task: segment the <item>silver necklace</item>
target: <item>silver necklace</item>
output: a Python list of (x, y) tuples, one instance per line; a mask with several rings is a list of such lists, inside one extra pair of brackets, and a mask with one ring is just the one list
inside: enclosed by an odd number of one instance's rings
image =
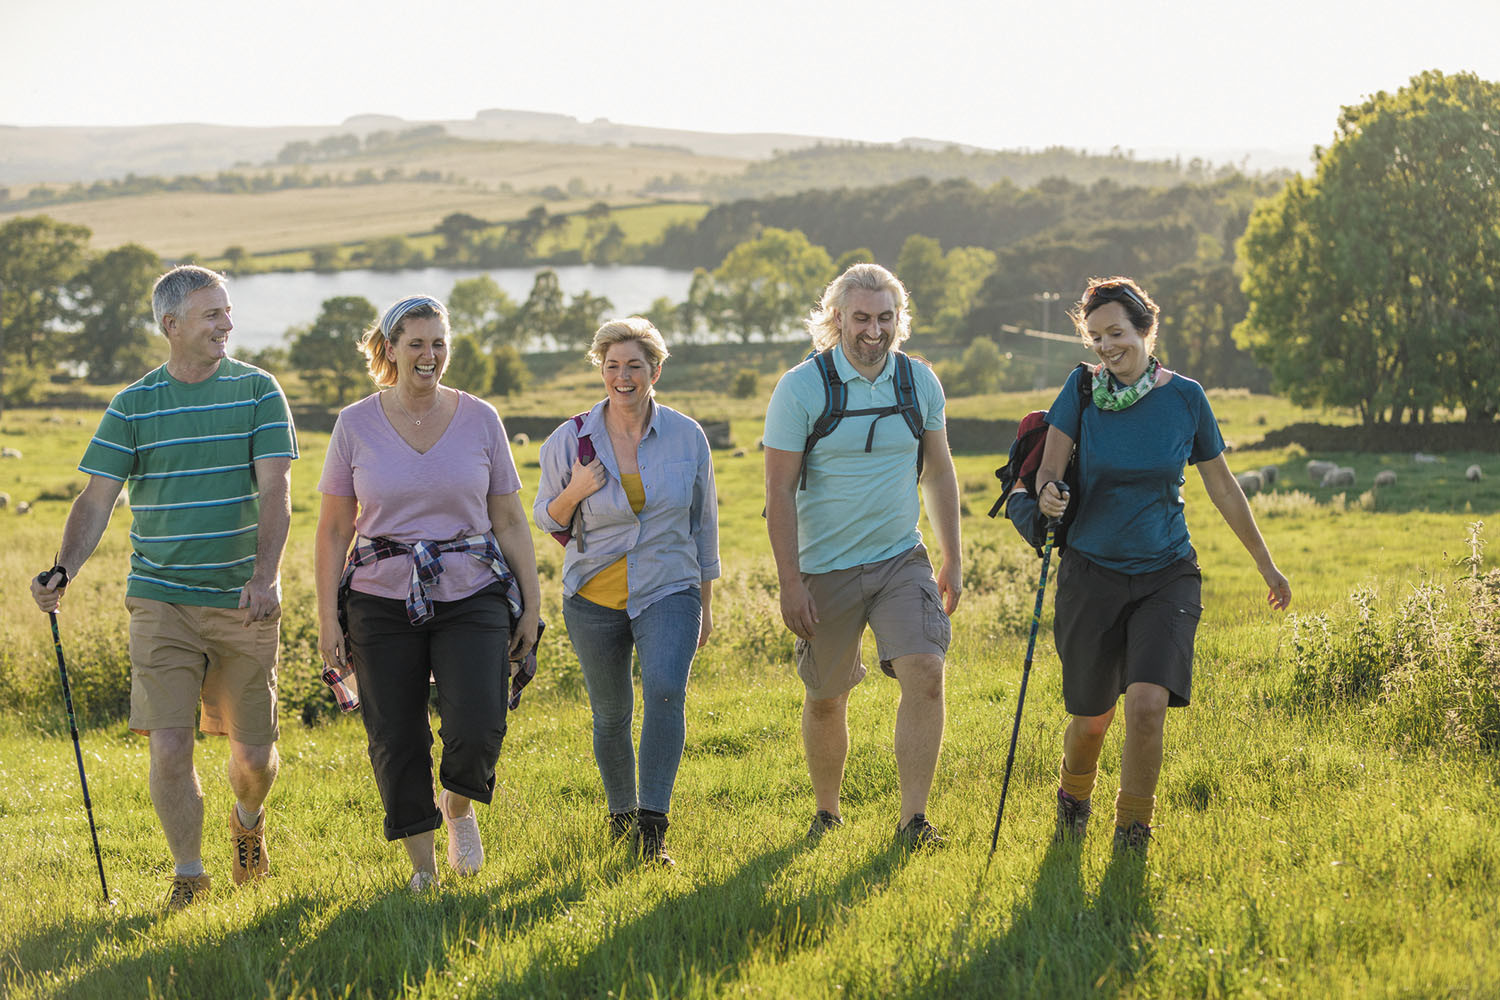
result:
[(424, 419), (430, 417), (440, 406), (442, 401), (440, 395), (434, 404), (424, 414), (422, 419), (418, 419), (411, 414), (400, 401), (398, 392), (393, 390), (392, 398), (402, 413), (404, 415), (417, 426), (421, 426)]

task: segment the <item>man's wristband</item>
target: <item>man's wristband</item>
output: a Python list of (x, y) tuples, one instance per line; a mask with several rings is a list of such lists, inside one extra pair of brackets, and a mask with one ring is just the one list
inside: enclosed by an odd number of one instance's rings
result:
[(53, 566), (52, 568), (42, 572), (37, 578), (38, 582), (45, 586), (50, 579), (57, 574), (61, 574), (62, 580), (56, 589), (60, 590), (65, 589), (70, 581), (70, 575), (65, 567), (58, 563)]

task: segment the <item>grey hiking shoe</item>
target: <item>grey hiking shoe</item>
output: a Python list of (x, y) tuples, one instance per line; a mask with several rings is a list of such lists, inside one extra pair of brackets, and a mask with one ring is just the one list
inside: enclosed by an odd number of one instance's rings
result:
[(1152, 836), (1151, 827), (1136, 820), (1128, 828), (1116, 826), (1114, 834), (1113, 847), (1115, 855), (1129, 854), (1144, 858)]
[(1091, 799), (1078, 800), (1060, 788), (1057, 792), (1057, 810), (1054, 843), (1075, 842), (1083, 840), (1091, 813)]
[(917, 813), (903, 826), (898, 826), (895, 839), (898, 846), (909, 851), (943, 847), (947, 841), (936, 832), (923, 813)]
[(826, 810), (818, 810), (808, 830), (807, 838), (814, 842), (820, 841), (824, 834), (843, 825), (842, 818)]

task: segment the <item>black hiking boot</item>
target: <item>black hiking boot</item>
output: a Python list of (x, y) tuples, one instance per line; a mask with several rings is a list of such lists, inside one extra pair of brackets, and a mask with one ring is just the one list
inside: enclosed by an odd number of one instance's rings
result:
[(906, 824), (897, 828), (895, 840), (898, 846), (907, 851), (938, 848), (944, 846), (946, 841), (927, 820), (924, 813), (916, 813)]
[(1078, 843), (1084, 838), (1091, 813), (1091, 799), (1078, 800), (1060, 788), (1057, 792), (1057, 807), (1054, 843)]
[(838, 816), (826, 810), (818, 810), (808, 830), (807, 839), (815, 843), (820, 841), (827, 832), (834, 830), (843, 825), (843, 820)]
[(631, 834), (636, 822), (637, 814), (636, 809), (621, 813), (611, 813), (608, 817), (608, 831), (610, 844), (618, 843)]
[(675, 863), (665, 851), (665, 833), (670, 824), (666, 815), (646, 810), (640, 810), (637, 814), (632, 843), (635, 856), (643, 863), (655, 864), (664, 867), (672, 867)]

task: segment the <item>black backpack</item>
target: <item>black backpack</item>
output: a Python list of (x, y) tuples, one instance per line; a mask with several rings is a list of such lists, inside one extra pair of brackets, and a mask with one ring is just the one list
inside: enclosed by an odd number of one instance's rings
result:
[[(1005, 464), (996, 469), (995, 475), (1001, 481), (1001, 493), (989, 511), (990, 518), (995, 518), (1003, 511), (1021, 536), (1041, 555), (1045, 543), (1047, 519), (1038, 508), (1036, 476), (1043, 454), (1048, 427), (1045, 410), (1035, 410), (1025, 415), (1019, 425)], [(1069, 488), (1070, 500), (1054, 536), (1053, 547), (1059, 550), (1065, 548), (1067, 529), (1072, 522), (1081, 499), (1078, 471), (1078, 450), (1076, 441), (1063, 478)], [(1079, 363), (1080, 439), (1082, 431), (1082, 413), (1092, 402), (1091, 381), (1092, 369), (1087, 363)]]
[(799, 479), (801, 491), (806, 489), (808, 461), (811, 451), (818, 441), (828, 436), (846, 416), (872, 416), (865, 448), (867, 453), (872, 451), (873, 437), (878, 420), (885, 416), (900, 415), (917, 441), (916, 476), (920, 479), (922, 464), (923, 417), (915, 388), (911, 358), (903, 352), (895, 351), (895, 381), (896, 402), (889, 406), (847, 410), (847, 388), (838, 375), (833, 355), (833, 347), (814, 355), (815, 365), (822, 380), (825, 393), (824, 409), (806, 439), (801, 461)]

